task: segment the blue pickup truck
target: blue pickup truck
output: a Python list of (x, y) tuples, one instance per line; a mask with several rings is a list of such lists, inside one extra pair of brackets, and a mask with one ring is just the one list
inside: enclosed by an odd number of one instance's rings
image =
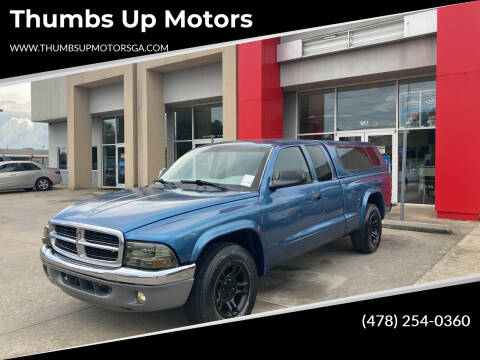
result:
[(265, 274), (269, 269), (342, 236), (350, 235), (354, 249), (363, 253), (373, 253), (381, 242), (382, 220), (391, 207), (391, 177), (386, 164), (377, 148), (370, 143), (288, 140), (226, 142), (200, 147), (189, 152), (176, 161), (167, 171), (162, 170), (151, 186), (118, 191), (77, 203), (56, 215), (45, 227), (42, 239), (41, 258), (46, 276), (65, 292), (79, 299), (108, 308), (127, 311), (153, 311), (183, 306), (191, 322), (204, 322), (250, 314), (255, 303), (257, 277)]

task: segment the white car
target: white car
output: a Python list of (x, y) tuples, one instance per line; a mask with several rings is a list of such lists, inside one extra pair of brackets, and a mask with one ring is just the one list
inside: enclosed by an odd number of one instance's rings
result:
[(61, 175), (59, 169), (45, 167), (32, 161), (5, 161), (0, 163), (0, 190), (6, 190), (21, 189), (30, 190), (34, 188), (38, 191), (45, 191), (51, 189), (52, 186), (61, 183)]

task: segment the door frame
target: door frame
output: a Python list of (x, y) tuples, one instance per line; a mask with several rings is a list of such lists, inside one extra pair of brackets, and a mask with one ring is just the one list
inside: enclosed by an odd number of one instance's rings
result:
[(351, 137), (358, 136), (362, 139), (360, 139), (361, 142), (365, 142), (366, 140), (365, 130), (353, 130), (351, 131), (346, 131), (336, 132), (334, 137), (335, 141), (340, 141), (339, 137)]
[[(97, 146), (97, 157), (98, 171), (97, 176), (100, 174), (99, 178), (97, 178), (98, 184), (101, 184), (100, 188), (110, 189), (121, 188), (125, 188), (125, 184), (118, 184), (118, 173), (119, 169), (118, 164), (118, 148), (121, 147), (125, 148), (124, 143), (117, 143), (117, 134), (118, 130), (117, 125), (117, 121), (118, 117), (123, 116), (123, 114), (116, 114), (112, 115), (104, 116), (100, 117), (101, 141), (101, 145), (92, 145), (92, 146)], [(104, 146), (115, 146), (115, 177), (116, 185), (112, 186), (104, 185), (104, 173), (106, 164), (103, 157), (104, 155)], [(106, 120), (110, 120), (115, 118), (115, 125), (114, 129), (115, 135), (115, 143), (107, 144), (103, 144), (103, 122)], [(99, 157), (101, 159), (101, 163), (98, 162)], [(101, 149), (99, 154), (99, 148)]]
[(119, 169), (120, 171), (119, 163), (118, 152), (119, 148), (123, 148), (125, 152), (125, 148), (124, 143), (116, 143), (115, 146), (115, 152), (116, 176), (116, 188), (125, 188), (125, 183), (119, 183)]

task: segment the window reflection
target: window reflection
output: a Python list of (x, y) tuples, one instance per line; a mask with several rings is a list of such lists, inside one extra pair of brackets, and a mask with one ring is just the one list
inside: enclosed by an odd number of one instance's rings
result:
[[(435, 129), (427, 130), (399, 131), (398, 147), (398, 170), (398, 180), (399, 184), (398, 189), (398, 201), (400, 201), (401, 197), (402, 158), (406, 153), (406, 160), (405, 183), (406, 187), (405, 198), (406, 203), (435, 204)], [(405, 151), (403, 148), (403, 138), (407, 133), (407, 147)]]
[(334, 130), (334, 109), (335, 97), (333, 89), (328, 91), (317, 91), (302, 93), (299, 96), (299, 100), (298, 104), (299, 108), (299, 133), (304, 134), (314, 133), (333, 132)]
[(211, 142), (211, 137), (218, 138), (223, 138), (223, 108), (221, 103), (214, 104), (190, 106), (174, 109), (174, 160), (176, 160), (191, 149)]
[(408, 128), (415, 127), (434, 127), (436, 122), (436, 82), (434, 78), (424, 78), (420, 79), (415, 79), (399, 81), (399, 115), (400, 127), (404, 127)]
[(338, 112), (337, 131), (349, 130), (396, 127), (396, 82), (387, 82), (341, 88), (338, 91)]
[(194, 133), (195, 139), (208, 139), (212, 136), (216, 138), (221, 138), (223, 135), (223, 113), (221, 105), (214, 105), (194, 106)]

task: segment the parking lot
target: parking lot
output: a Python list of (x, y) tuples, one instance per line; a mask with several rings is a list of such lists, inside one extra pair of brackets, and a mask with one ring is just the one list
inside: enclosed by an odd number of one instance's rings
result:
[[(95, 307), (70, 297), (49, 282), (44, 275), (39, 258), (40, 238), (44, 224), (60, 210), (78, 201), (97, 194), (99, 190), (81, 190), (73, 191), (60, 187), (48, 192), (0, 192), (0, 302), (1, 308), (0, 335), (0, 358), (5, 358), (53, 350), (188, 325), (182, 308), (154, 313), (119, 313)], [(477, 224), (473, 222), (446, 221), (454, 232), (450, 235), (443, 235), (384, 229), (382, 243), (377, 253), (366, 255), (358, 254), (352, 250), (349, 238), (343, 238), (289, 262), (271, 271), (260, 280), (255, 313), (360, 294), (414, 284), (428, 274)], [(421, 222), (432, 218), (433, 208), (412, 207), (407, 209), (407, 217), (414, 221), (415, 213)], [(394, 210), (390, 216), (396, 216), (398, 209)]]

